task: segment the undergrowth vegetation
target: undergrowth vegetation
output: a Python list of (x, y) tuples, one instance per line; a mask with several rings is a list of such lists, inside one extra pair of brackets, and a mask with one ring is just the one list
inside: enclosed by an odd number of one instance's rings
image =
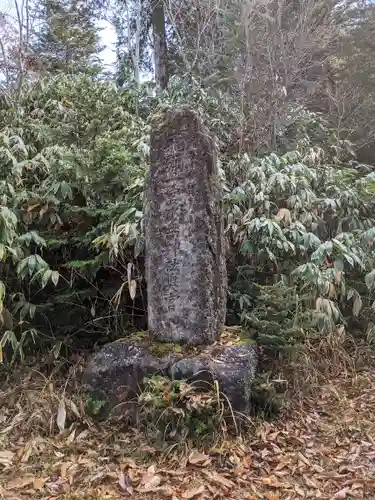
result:
[[(137, 209), (141, 204), (147, 142), (144, 120), (134, 113), (134, 94), (117, 91), (114, 86), (81, 78), (60, 77), (42, 80), (24, 87), (18, 104), (5, 100), (1, 105), (0, 159), (1, 165), (1, 251), (2, 281), (1, 290), (4, 329), (2, 339), (3, 348), (10, 343), (13, 351), (21, 354), (24, 342), (35, 339), (38, 332), (47, 346), (53, 346), (57, 355), (60, 345), (54, 337), (69, 343), (69, 336), (79, 331), (100, 334), (103, 322), (106, 336), (115, 325), (110, 320), (121, 322), (121, 313), (116, 310), (122, 294), (115, 287), (133, 273), (126, 255), (126, 244), (137, 242), (136, 252), (141, 253), (141, 240), (137, 226), (142, 214)], [(101, 315), (105, 317), (102, 324), (98, 319)]]
[[(222, 440), (227, 433), (227, 425), (229, 421), (230, 406), (221, 393), (217, 383), (213, 386), (212, 390), (203, 391), (202, 387), (183, 381), (172, 380), (159, 376), (155, 376), (145, 380), (145, 388), (139, 396), (139, 402), (141, 406), (141, 419), (140, 423), (146, 434), (151, 440), (159, 442), (159, 446), (175, 446), (179, 443), (189, 449), (195, 446), (214, 445)], [(232, 427), (237, 428), (237, 424), (232, 413)]]
[[(175, 440), (171, 437), (160, 447), (151, 428), (148, 435), (134, 428), (125, 432), (111, 421), (98, 425), (85, 415), (84, 402), (79, 399), (79, 363), (62, 377), (54, 371), (46, 376), (34, 368), (14, 370), (8, 382), (2, 384), (0, 392), (1, 413), (0, 456), (1, 471), (0, 488), (1, 496), (14, 498), (26, 495), (33, 498), (69, 497), (73, 498), (118, 499), (127, 495), (151, 497), (175, 495), (179, 498), (193, 496), (197, 491), (210, 497), (241, 498), (247, 497), (291, 499), (304, 494), (314, 498), (331, 499), (338, 493), (349, 498), (371, 498), (374, 490), (373, 464), (374, 450), (370, 439), (373, 434), (375, 409), (374, 378), (370, 370), (349, 378), (341, 377), (321, 386), (318, 396), (305, 395), (298, 410), (283, 418), (271, 422), (259, 420), (248, 440), (245, 436), (229, 437), (223, 424), (215, 429), (214, 439), (204, 451), (195, 447), (196, 440)], [(192, 403), (193, 391), (183, 386), (182, 391)], [(159, 379), (156, 392), (169, 386)], [(147, 391), (153, 398), (155, 390), (153, 382)], [(208, 399), (208, 405), (212, 404), (215, 411), (219, 407)], [(160, 411), (147, 414), (160, 417)], [(176, 407), (177, 398), (171, 406)]]
[(355, 145), (339, 138), (334, 129), (318, 114), (291, 106), (288, 123), (278, 130), (278, 151), (262, 156), (229, 152), (230, 135), (223, 123), (230, 113), (223, 100), (213, 98), (193, 82), (189, 86), (181, 80), (172, 80), (169, 91), (156, 96), (151, 87), (116, 89), (113, 85), (80, 77), (48, 77), (24, 86), (17, 105), (5, 97), (1, 103), (1, 243), (2, 356), (10, 360), (22, 354), (26, 343), (51, 350), (55, 356), (74, 345), (87, 346), (121, 336), (133, 326), (145, 327), (145, 289), (143, 277), (143, 221), (142, 206), (143, 186), (148, 158), (148, 118), (159, 105), (191, 102), (204, 115), (209, 127), (216, 133), (220, 155), (230, 288), (228, 321), (244, 324), (252, 338), (272, 352), (294, 351), (296, 347), (318, 342), (329, 335), (342, 339), (346, 331), (361, 343), (373, 343), (375, 338), (374, 299), (375, 176), (372, 167), (355, 162)]
[[(0, 158), (1, 166), (0, 254), (1, 262), (1, 358), (9, 363), (24, 357), (25, 352), (44, 356), (48, 368), (58, 356), (74, 356), (81, 350), (146, 329), (147, 296), (144, 280), (143, 188), (148, 161), (149, 119), (159, 106), (190, 102), (201, 113), (216, 136), (220, 158), (229, 284), (228, 323), (243, 325), (241, 334), (260, 345), (262, 369), (252, 391), (253, 404), (267, 418), (289, 402), (286, 396), (314, 388), (339, 371), (351, 370), (375, 340), (374, 294), (375, 178), (371, 167), (356, 162), (354, 145), (340, 139), (321, 115), (291, 107), (289, 125), (279, 130), (279, 150), (265, 155), (229, 152), (231, 137), (226, 126), (231, 111), (196, 85), (174, 79), (167, 93), (156, 95), (151, 87), (117, 89), (113, 85), (80, 77), (51, 77), (23, 86), (18, 106), (6, 99), (1, 104)], [(139, 399), (142, 408), (140, 424), (149, 437), (171, 447), (183, 442), (218, 442), (229, 432), (238, 432), (238, 419), (216, 387), (203, 392), (197, 387), (156, 377), (149, 380)], [(83, 413), (95, 415), (102, 410), (100, 401), (84, 401)]]

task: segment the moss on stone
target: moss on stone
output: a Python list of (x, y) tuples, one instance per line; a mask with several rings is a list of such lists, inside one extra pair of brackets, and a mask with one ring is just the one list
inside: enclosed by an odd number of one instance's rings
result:
[(171, 355), (174, 356), (188, 356), (195, 355), (200, 352), (200, 348), (195, 346), (183, 345), (176, 343), (164, 343), (153, 339), (147, 331), (139, 331), (131, 333), (128, 337), (119, 340), (128, 344), (135, 344), (147, 348), (151, 354), (159, 358)]
[(222, 332), (220, 336), (219, 343), (223, 345), (247, 345), (251, 344), (252, 345), (257, 343), (252, 339), (250, 334), (244, 327), (240, 326), (232, 326), (230, 327), (224, 327)]
[[(167, 343), (161, 342), (156, 340), (151, 337), (148, 331), (137, 331), (131, 333), (126, 337), (118, 340), (117, 342), (124, 342), (131, 345), (135, 344), (147, 348), (152, 355), (160, 358), (168, 356), (174, 356), (189, 357), (198, 355), (209, 346), (196, 346), (169, 342)], [(233, 327), (224, 327), (222, 331), (219, 339), (215, 345), (219, 346), (238, 345), (243, 345), (254, 344), (255, 342), (250, 338), (249, 333), (240, 326), (235, 326)]]

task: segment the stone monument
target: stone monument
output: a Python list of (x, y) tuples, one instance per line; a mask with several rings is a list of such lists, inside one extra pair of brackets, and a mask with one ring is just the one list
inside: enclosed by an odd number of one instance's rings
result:
[(210, 344), (217, 340), (225, 321), (227, 280), (224, 250), (223, 221), (221, 211), (221, 194), (214, 141), (198, 115), (188, 107), (166, 109), (155, 116), (152, 122), (151, 149), (151, 161), (146, 190), (145, 213), (146, 257), (146, 273), (148, 304), (148, 326), (150, 334), (160, 341), (175, 342), (198, 345)]
[[(144, 377), (157, 374), (176, 379), (185, 379), (206, 384), (216, 379), (235, 411), (248, 412), (251, 404), (250, 389), (256, 371), (257, 357), (254, 347), (244, 342), (229, 345), (221, 343), (220, 336), (225, 321), (227, 282), (224, 249), (223, 220), (221, 210), (221, 193), (214, 140), (198, 115), (186, 105), (176, 108), (164, 108), (152, 120), (150, 167), (145, 190), (146, 279), (147, 283), (149, 329), (146, 340), (137, 341), (131, 336), (105, 346), (90, 360), (85, 373), (84, 382), (87, 393), (94, 399), (105, 402), (103, 416), (116, 407), (116, 414), (141, 390)], [(194, 346), (193, 350), (186, 350), (183, 346)], [(155, 344), (161, 345), (155, 354)]]

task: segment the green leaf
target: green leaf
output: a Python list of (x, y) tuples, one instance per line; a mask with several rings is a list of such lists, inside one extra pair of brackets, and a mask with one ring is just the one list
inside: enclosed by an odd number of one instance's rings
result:
[(16, 270), (17, 274), (21, 276), (21, 277), (25, 277), (27, 273), (28, 269), (28, 257), (27, 257), (23, 259), (22, 259), (18, 265)]
[(27, 259), (27, 264), (29, 275), (32, 275), (34, 272), (36, 268), (38, 263), (36, 255), (30, 255)]
[(42, 277), (42, 290), (47, 285), (49, 280), (51, 279), (52, 271), (49, 269), (47, 269), (44, 273)]
[(354, 267), (354, 260), (352, 256), (351, 256), (346, 253), (344, 255), (344, 259), (347, 260), (348, 263), (353, 267)]
[(33, 319), (35, 315), (36, 307), (36, 306), (37, 305), (29, 303), (29, 315), (31, 319)]
[(67, 182), (63, 181), (60, 185), (60, 189), (62, 196), (65, 200), (67, 198), (70, 200), (74, 199), (73, 198), (73, 194), (72, 190), (70, 186)]
[(339, 258), (334, 261), (334, 265), (335, 269), (339, 272), (342, 272), (344, 269), (344, 263), (342, 259), (340, 258)]
[(362, 308), (362, 300), (360, 296), (358, 294), (355, 298), (353, 305), (353, 314), (354, 316), (358, 316)]
[(372, 271), (365, 276), (365, 281), (366, 285), (369, 290), (373, 290), (375, 287), (375, 269), (372, 270)]
[(59, 278), (60, 276), (58, 271), (52, 271), (51, 277), (52, 281), (55, 286), (58, 284)]
[(6, 248), (4, 244), (0, 243), (0, 261), (6, 260), (5, 259), (7, 254), (6, 252)]
[(327, 255), (331, 255), (333, 251), (333, 245), (332, 241), (328, 241), (325, 243), (325, 247)]

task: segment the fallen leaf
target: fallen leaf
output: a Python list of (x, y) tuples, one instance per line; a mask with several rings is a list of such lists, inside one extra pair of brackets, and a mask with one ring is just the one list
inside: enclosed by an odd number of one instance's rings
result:
[(272, 476), (266, 477), (262, 479), (262, 483), (265, 485), (270, 486), (274, 488), (279, 488), (283, 486), (283, 485), (273, 474)]
[(139, 452), (142, 453), (154, 454), (157, 451), (156, 448), (152, 447), (148, 445), (144, 445), (139, 448)]
[(39, 490), (43, 489), (44, 485), (49, 478), (50, 477), (45, 477), (47, 478), (35, 478), (33, 482), (33, 487), (38, 490)]
[(244, 474), (245, 470), (243, 466), (241, 465), (239, 466), (234, 468), (233, 470), (233, 474), (235, 474), (237, 476), (242, 476)]
[(81, 418), (80, 412), (79, 412), (78, 408), (74, 402), (70, 400), (69, 403), (72, 411), (75, 416), (79, 419)]
[(126, 468), (131, 468), (135, 469), (137, 468), (136, 461), (135, 463), (134, 459), (130, 458), (126, 457), (128, 458), (124, 458), (121, 462), (121, 465)]
[(307, 477), (309, 476), (304, 475), (303, 477), (305, 482), (308, 487), (318, 489), (319, 487), (318, 483), (312, 478)]
[[(93, 486), (98, 485), (105, 479), (110, 475), (104, 470), (102, 470), (95, 474), (95, 475), (90, 477), (89, 482), (90, 485)], [(71, 481), (70, 479), (71, 477), (69, 472), (69, 484)], [(116, 477), (117, 479), (117, 474)]]
[(145, 475), (142, 477), (139, 485), (137, 489), (138, 492), (146, 493), (147, 492), (151, 492), (155, 490), (161, 483), (162, 479), (161, 476), (156, 474), (156, 467), (153, 465), (148, 468)]
[(30, 476), (31, 477), (19, 478), (15, 479), (7, 483), (7, 490), (17, 490), (22, 489), (34, 483), (35, 478)]
[(205, 487), (204, 485), (200, 485), (200, 486), (190, 488), (182, 493), (182, 498), (185, 499), (192, 499), (201, 494), (204, 493), (205, 489)]
[(169, 468), (168, 470), (164, 469), (160, 472), (162, 472), (169, 475), (177, 477), (186, 475), (186, 470), (182, 469), (170, 470)]
[(57, 420), (56, 418), (57, 425), (61, 433), (65, 428), (66, 416), (66, 412), (64, 400), (62, 398), (59, 403), (58, 411), (57, 416)]
[(70, 462), (66, 462), (66, 463), (61, 464), (60, 471), (60, 475), (61, 479), (65, 479), (67, 475), (67, 471), (71, 464)]
[(284, 462), (279, 462), (275, 468), (274, 467), (274, 471), (280, 471), (286, 467), (288, 466), (288, 464)]
[(311, 465), (308, 459), (300, 452), (298, 452), (298, 457), (305, 465), (310, 466), (311, 466)]
[[(153, 493), (157, 493), (167, 497), (170, 498), (174, 493), (174, 489), (171, 488), (173, 487), (166, 485), (158, 487), (157, 487), (152, 490)], [(160, 498), (159, 495), (158, 498)]]
[(127, 494), (131, 495), (133, 494), (133, 490), (132, 483), (128, 475), (123, 473), (121, 473), (118, 481), (120, 486), (123, 491), (129, 493)]
[(303, 489), (296, 485), (294, 487), (295, 492), (300, 496), (303, 498), (305, 498), (305, 493)]
[(77, 441), (81, 441), (86, 439), (88, 437), (89, 433), (89, 432), (87, 429), (83, 431), (77, 436)]
[(138, 484), (140, 479), (140, 471), (136, 469), (129, 468), (126, 473), (127, 473), (133, 485)]
[(195, 465), (205, 465), (210, 461), (210, 457), (207, 455), (203, 453), (198, 452), (197, 450), (193, 450), (190, 454), (188, 459), (190, 464)]
[(316, 464), (312, 464), (314, 465), (312, 467), (314, 471), (320, 474), (324, 472), (324, 468), (323, 468), (320, 466)]
[(331, 498), (336, 500), (342, 499), (346, 499), (351, 490), (350, 489), (349, 487), (345, 487), (337, 492), (337, 493)]
[(27, 463), (32, 454), (33, 448), (32, 443), (25, 447), (25, 450), (22, 456), (21, 461), (23, 463)]
[(253, 461), (253, 459), (251, 455), (248, 455), (244, 457), (243, 462), (244, 467), (249, 469), (250, 468), (251, 468)]
[(220, 494), (220, 492), (217, 487), (214, 486), (208, 482), (207, 485), (208, 490), (215, 496), (213, 497), (219, 496)]
[(353, 483), (351, 486), (351, 490), (361, 489), (363, 488), (363, 484), (359, 483)]
[[(68, 470), (68, 480), (70, 485), (72, 485), (74, 481), (75, 476), (78, 470), (78, 464), (73, 464)], [(106, 470), (105, 472), (104, 470), (103, 472), (106, 477), (107, 473)]]
[(76, 431), (74, 428), (73, 430), (68, 436), (66, 440), (66, 444), (69, 445), (70, 445), (74, 442)]
[(13, 452), (9, 451), (0, 451), (0, 464), (5, 466), (9, 466), (12, 465), (14, 454)]
[(268, 441), (275, 441), (276, 439), (280, 433), (280, 431), (275, 431), (277, 432), (274, 432), (268, 435)]
[(234, 487), (234, 483), (228, 479), (221, 475), (215, 471), (203, 471), (203, 472), (208, 478), (210, 480), (215, 483), (225, 487), (226, 488), (230, 489)]
[(156, 465), (152, 464), (154, 465), (149, 466), (147, 469), (147, 474), (155, 474), (156, 472)]

